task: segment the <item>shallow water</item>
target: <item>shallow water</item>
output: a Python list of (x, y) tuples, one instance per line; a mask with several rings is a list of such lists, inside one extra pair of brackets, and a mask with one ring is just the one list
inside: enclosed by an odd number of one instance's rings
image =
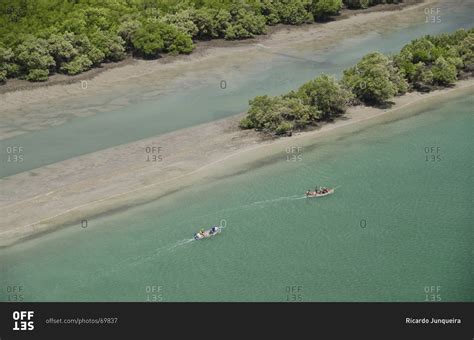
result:
[[(287, 287), (298, 287), (302, 301), (425, 301), (425, 287), (440, 287), (439, 298), (443, 301), (474, 301), (472, 208), (472, 129), (473, 125), (472, 98), (465, 97), (426, 107), (414, 115), (401, 115), (389, 122), (318, 139), (289, 156), (284, 148), (279, 155), (261, 161), (240, 174), (181, 192), (142, 206), (88, 221), (88, 228), (70, 227), (0, 251), (0, 302), (15, 298), (4, 289), (9, 286), (22, 286), (24, 301), (284, 301), (295, 298), (287, 293)], [(443, 21), (439, 24), (411, 24), (404, 28), (381, 30), (346, 40), (335, 48), (319, 50), (316, 42), (291, 50), (280, 50), (274, 55), (261, 50), (262, 56), (249, 63), (231, 65), (226, 73), (227, 89), (220, 89), (221, 70), (204, 79), (181, 79), (167, 85), (143, 86), (135, 84), (126, 95), (122, 93), (105, 98), (90, 98), (83, 107), (96, 106), (98, 111), (122, 98), (126, 105), (88, 117), (76, 118), (56, 127), (24, 134), (1, 142), (2, 158), (6, 146), (23, 146), (25, 160), (19, 167), (10, 163), (0, 168), (0, 178), (75, 156), (227, 116), (246, 110), (246, 101), (256, 95), (283, 93), (322, 72), (337, 74), (370, 51), (394, 52), (414, 37), (472, 26), (472, 1), (442, 3)], [(319, 199), (304, 199), (302, 193), (316, 184), (337, 187), (335, 195)], [(220, 223), (226, 228), (212, 240), (192, 241), (192, 236), (198, 229)], [(40, 109), (62, 112), (65, 106), (62, 101)], [(80, 105), (72, 100), (68, 110), (74, 111)], [(302, 146), (295, 140), (295, 148)]]
[[(410, 23), (382, 27), (374, 24), (373, 31), (340, 42), (336, 47), (321, 49), (319, 41), (307, 42), (298, 47), (287, 50), (278, 50), (256, 47), (255, 57), (237, 56), (227, 57), (205, 74), (189, 72), (175, 79), (160, 79), (160, 75), (149, 76), (153, 79), (142, 83), (133, 82), (124, 90), (77, 99), (72, 98), (29, 109), (24, 123), (3, 121), (1, 128), (16, 130), (43, 114), (55, 116), (60, 125), (26, 133), (0, 141), (0, 161), (4, 166), (0, 167), (0, 178), (88, 153), (237, 114), (246, 110), (248, 100), (258, 95), (283, 93), (322, 73), (334, 74), (339, 77), (343, 69), (356, 63), (364, 54), (376, 50), (383, 52), (396, 52), (409, 41), (423, 35), (454, 31), (455, 29), (472, 27), (472, 13), (474, 9), (474, 1), (445, 1), (435, 7), (440, 9), (440, 23), (433, 24), (425, 23), (424, 8), (419, 8)], [(10, 145), (22, 147), (23, 163), (6, 162)], [(92, 116), (71, 118), (69, 113), (78, 111), (95, 112)], [(225, 80), (225, 89), (221, 88), (221, 80)]]
[[(424, 293), (425, 287), (440, 286), (439, 297), (442, 301), (474, 301), (472, 241), (473, 161), (472, 127), (474, 122), (472, 97), (454, 98), (442, 105), (429, 104), (414, 114), (404, 112), (384, 123), (320, 138), (300, 150), (301, 161), (288, 161), (287, 150), (255, 165), (247, 172), (175, 194), (143, 206), (89, 221), (88, 228), (72, 227), (0, 251), (0, 286), (22, 285), (26, 301), (262, 301), (284, 301), (294, 298), (286, 292), (287, 287), (298, 286), (302, 301), (421, 301), (432, 298)], [(221, 234), (210, 240), (192, 241), (192, 236), (199, 228), (220, 223), (226, 227)], [(337, 187), (335, 194), (321, 199), (305, 199), (301, 193), (316, 184)], [(3, 291), (0, 300), (7, 300), (9, 296)]]

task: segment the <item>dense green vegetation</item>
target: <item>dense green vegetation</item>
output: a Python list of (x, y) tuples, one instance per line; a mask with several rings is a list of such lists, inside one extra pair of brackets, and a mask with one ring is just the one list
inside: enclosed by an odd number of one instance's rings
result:
[(348, 8), (353, 9), (361, 9), (370, 7), (378, 4), (391, 3), (400, 3), (403, 1), (395, 0), (386, 0), (388, 1), (380, 0), (343, 0), (344, 5)]
[(469, 30), (459, 30), (451, 34), (444, 34), (417, 39), (404, 46), (398, 55), (387, 56), (377, 52), (367, 54), (356, 65), (345, 70), (341, 82), (324, 74), (304, 84), (297, 90), (284, 95), (275, 97), (259, 96), (250, 101), (250, 108), (245, 118), (241, 120), (240, 126), (245, 129), (253, 129), (278, 134), (288, 133), (293, 130), (315, 125), (322, 120), (329, 120), (344, 113), (348, 105), (362, 103), (368, 105), (384, 105), (392, 98), (412, 90), (425, 91), (454, 84), (460, 77), (464, 78), (474, 75), (474, 29)]
[(77, 74), (106, 62), (120, 61), (129, 53), (146, 58), (155, 58), (164, 53), (179, 54), (193, 51), (195, 40), (222, 38), (231, 40), (249, 38), (266, 32), (267, 25), (274, 25), (280, 23), (297, 25), (327, 18), (338, 14), (344, 4), (352, 8), (362, 8), (382, 2), (393, 3), (399, 0), (1, 0), (0, 5), (0, 83), (5, 82), (7, 78), (17, 77), (33, 81), (45, 81), (52, 73)]
[(396, 95), (405, 93), (408, 88), (408, 84), (406, 80), (403, 76), (402, 71), (395, 66), (393, 60), (380, 53), (376, 52), (365, 55), (362, 59), (356, 66), (345, 70), (343, 78), (343, 85), (347, 88), (361, 101), (367, 103), (382, 103)]

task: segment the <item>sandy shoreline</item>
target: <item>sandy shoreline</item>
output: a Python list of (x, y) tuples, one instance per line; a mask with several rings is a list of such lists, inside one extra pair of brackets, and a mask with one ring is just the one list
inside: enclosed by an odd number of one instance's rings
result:
[[(136, 65), (140, 60), (129, 56), (120, 62), (112, 63), (104, 63), (99, 67), (74, 76), (69, 76), (61, 74), (55, 74), (51, 76), (48, 81), (35, 83), (23, 80), (15, 79), (8, 80), (6, 84), (0, 86), (0, 94), (12, 92), (23, 91), (54, 86), (74, 84), (86, 80), (90, 80), (99, 75), (110, 70), (130, 65)], [(210, 49), (226, 47), (244, 46), (268, 40), (273, 35), (278, 35), (279, 32), (297, 29), (304, 29), (308, 27), (315, 28), (328, 23), (315, 23), (310, 25), (294, 26), (280, 24), (276, 26), (269, 26), (267, 34), (250, 39), (233, 41), (228, 41), (221, 39), (206, 41), (196, 41), (196, 48), (190, 56), (177, 56), (165, 55), (153, 62), (165, 64), (196, 57), (202, 56), (208, 53)], [(333, 18), (331, 22), (339, 22), (358, 15), (366, 15), (372, 13), (376, 13), (398, 11), (418, 4), (431, 2), (435, 0), (407, 0), (398, 4), (381, 4), (365, 9), (351, 10), (343, 9), (339, 15)], [(372, 19), (368, 16), (368, 20)]]
[[(379, 109), (360, 106), (350, 108), (344, 118), (324, 125), (315, 130), (299, 133), (292, 137), (273, 140), (264, 140), (261, 135), (253, 131), (242, 131), (236, 126), (243, 114), (166, 134), (92, 153), (8, 177), (2, 180), (2, 192), (0, 198), (0, 212), (3, 224), (0, 230), (0, 247), (4, 247), (68, 225), (80, 226), (81, 220), (87, 219), (90, 227), (94, 218), (102, 214), (122, 210), (154, 200), (184, 189), (188, 186), (213, 181), (247, 171), (256, 162), (284, 151), (287, 146), (314, 143), (315, 139), (334, 133), (343, 133), (346, 126), (364, 126), (380, 117), (391, 117), (390, 113), (400, 112), (427, 102), (442, 101), (452, 97), (474, 93), (474, 79), (459, 81), (455, 87), (424, 94), (414, 92), (394, 99), (395, 104), (389, 109)], [(163, 160), (154, 162), (147, 161), (147, 156), (160, 155)]]
[[(0, 208), (3, 223), (0, 227), (0, 248), (70, 225), (80, 226), (82, 220), (88, 219), (90, 227), (95, 217), (149, 202), (184, 189), (189, 186), (216, 180), (249, 170), (255, 163), (284, 151), (285, 147), (297, 143), (312, 143), (313, 139), (333, 132), (342, 133), (345, 126), (354, 126), (367, 121), (375, 122), (375, 118), (421, 102), (473, 90), (473, 80), (460, 81), (456, 87), (427, 94), (412, 93), (396, 99), (396, 104), (389, 110), (360, 107), (351, 108), (345, 118), (311, 131), (298, 134), (291, 138), (269, 140), (254, 131), (240, 131), (237, 126), (242, 114), (73, 158), (1, 179)], [(74, 77), (68, 77), (29, 88), (9, 86), (19, 90), (6, 91), (8, 87), (0, 87), (1, 117), (0, 140), (21, 134), (57, 126), (77, 117), (84, 117), (130, 105), (130, 98), (125, 96), (135, 86), (151, 85), (152, 93), (139, 96), (136, 100), (144, 100), (186, 87), (192, 87), (195, 79), (218, 78), (236, 66), (262, 58), (268, 47), (278, 52), (316, 42), (318, 49), (330, 48), (342, 40), (384, 27), (388, 19), (395, 26), (423, 19), (423, 7), (439, 0), (411, 0), (401, 5), (384, 5), (365, 10), (345, 12), (334, 21), (322, 24), (274, 27), (269, 34), (241, 42), (213, 41), (200, 43), (197, 50), (189, 56), (168, 57), (152, 61), (130, 59)], [(147, 157), (162, 156), (160, 162), (148, 162)], [(119, 97), (109, 101), (104, 98), (112, 92)], [(82, 86), (81, 80), (87, 80), (86, 90)], [(50, 110), (50, 103), (54, 103), (56, 110)]]
[[(345, 13), (336, 20), (331, 22), (299, 26), (277, 26), (269, 34), (252, 39), (238, 42), (218, 41), (202, 42), (192, 55), (183, 55), (176, 57), (167, 57), (157, 60), (145, 60), (135, 59), (116, 64), (105, 64), (103, 73), (98, 69), (77, 76), (64, 78), (65, 83), (50, 83), (15, 91), (7, 91), (10, 85), (0, 86), (0, 114), (2, 121), (0, 128), (0, 139), (6, 139), (21, 134), (63, 124), (74, 118), (97, 114), (97, 107), (110, 104), (104, 99), (102, 103), (97, 101), (97, 97), (106, 97), (121, 95), (113, 104), (115, 108), (126, 106), (131, 87), (145, 84), (157, 89), (152, 95), (158, 96), (170, 89), (160, 87), (166, 83), (179, 89), (183, 86), (193, 86), (198, 80), (217, 79), (228, 76), (228, 71), (237, 65), (245, 65), (253, 60), (269, 58), (267, 49), (261, 48), (262, 44), (276, 52), (312, 41), (317, 41), (317, 49), (324, 50), (347, 38), (373, 31), (374, 27), (382, 30), (388, 20), (394, 23), (393, 27), (404, 22), (420, 21), (424, 19), (423, 8), (429, 3), (434, 3), (439, 0), (426, 0), (420, 4), (417, 0), (413, 0), (401, 6), (391, 5), (376, 6), (369, 11), (351, 11), (350, 15)], [(61, 112), (49, 112), (48, 107), (52, 102), (65, 107)], [(89, 104), (91, 97), (95, 105)], [(34, 116), (28, 113), (36, 111)]]

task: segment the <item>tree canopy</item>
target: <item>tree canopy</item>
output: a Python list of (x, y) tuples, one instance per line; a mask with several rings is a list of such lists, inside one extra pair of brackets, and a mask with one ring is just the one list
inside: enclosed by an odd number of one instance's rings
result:
[(337, 116), (344, 114), (348, 105), (360, 103), (368, 105), (378, 105), (385, 104), (392, 98), (411, 90), (429, 91), (437, 87), (449, 86), (455, 83), (459, 76), (468, 77), (474, 74), (474, 29), (469, 30), (459, 30), (450, 34), (444, 34), (417, 39), (404, 46), (398, 55), (387, 56), (377, 52), (367, 54), (354, 66), (344, 70), (342, 80), (338, 82), (335, 78), (324, 74), (304, 84), (296, 91), (276, 97), (260, 96), (250, 101), (250, 108), (246, 117), (241, 120), (240, 127), (246, 129), (254, 129), (279, 135), (294, 130), (316, 125), (319, 121), (332, 119)]
[(392, 61), (386, 56), (377, 52), (366, 54), (356, 66), (345, 70), (342, 82), (346, 88), (350, 89), (359, 100), (366, 103), (383, 103), (395, 95), (406, 92), (408, 85), (406, 81), (401, 75), (399, 70), (395, 68)]
[[(249, 38), (265, 33), (268, 25), (273, 25), (281, 23), (295, 25), (314, 22), (314, 20), (326, 20), (330, 17), (338, 14), (344, 4), (349, 7), (360, 8), (383, 2), (394, 2), (390, 0), (115, 0), (111, 1), (93, 0), (1, 0), (0, 5), (0, 82), (5, 82), (7, 78), (18, 77), (34, 81), (44, 81), (53, 73), (77, 74), (104, 63), (122, 60), (128, 53), (147, 58), (156, 58), (165, 53), (177, 54), (193, 52), (195, 40), (222, 38), (232, 40)], [(363, 6), (356, 3), (365, 1)]]

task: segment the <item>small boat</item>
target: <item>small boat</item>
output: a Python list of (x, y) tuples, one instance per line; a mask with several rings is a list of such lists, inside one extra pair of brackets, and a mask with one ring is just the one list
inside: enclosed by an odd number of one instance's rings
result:
[(317, 192), (313, 191), (311, 192), (307, 192), (306, 195), (307, 198), (318, 197), (323, 197), (334, 193), (335, 190), (333, 189), (328, 189), (327, 191), (323, 192)]
[(216, 235), (221, 232), (221, 228), (218, 226), (213, 226), (213, 227), (209, 229), (195, 234), (194, 237), (195, 240), (199, 240), (212, 237)]

